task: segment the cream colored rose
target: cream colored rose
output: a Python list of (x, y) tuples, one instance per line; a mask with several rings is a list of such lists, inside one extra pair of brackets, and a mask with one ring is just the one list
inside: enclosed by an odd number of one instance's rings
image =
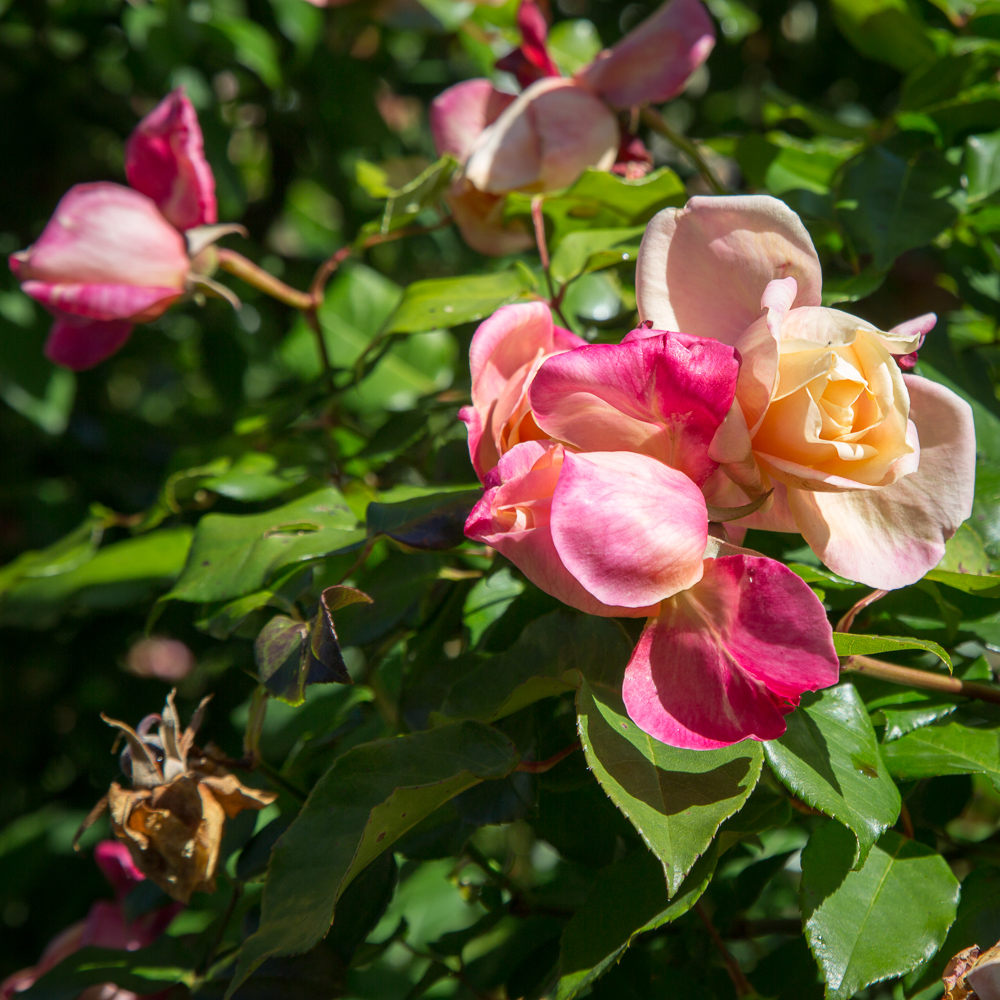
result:
[(860, 319), (834, 309), (806, 307), (789, 310), (780, 323), (777, 340), (777, 373), (766, 410), (750, 429), (753, 453), (762, 471), (778, 482), (801, 489), (835, 492), (850, 489), (887, 486), (914, 469), (917, 463), (906, 458), (917, 454), (909, 428), (909, 395), (899, 367), (881, 339), (886, 336)]

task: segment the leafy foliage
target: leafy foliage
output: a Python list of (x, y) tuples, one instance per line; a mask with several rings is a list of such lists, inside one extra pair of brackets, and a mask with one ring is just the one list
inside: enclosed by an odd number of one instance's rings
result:
[[(996, 685), (1000, 584), (1000, 20), (994, 4), (950, 0), (710, 1), (719, 44), (684, 92), (658, 109), (673, 140), (627, 112), (655, 161), (643, 178), (590, 169), (561, 192), (509, 194), (496, 216), (515, 231), (544, 233), (544, 250), (487, 259), (463, 246), (446, 199), (461, 167), (435, 152), (425, 110), (449, 84), (494, 73), (497, 58), (519, 42), (515, 4), (353, 2), (324, 9), (299, 0), (0, 4), (0, 91), (4, 104), (0, 245), (7, 254), (32, 244), (69, 186), (99, 179), (123, 182), (124, 137), (166, 91), (182, 85), (200, 115), (223, 221), (241, 221), (249, 235), (224, 239), (270, 276), (302, 290), (326, 267), (312, 315), (218, 271), (243, 304), (184, 302), (137, 331), (122, 351), (93, 370), (72, 375), (44, 359), (48, 316), (7, 277), (0, 284), (0, 551), (0, 616), (6, 658), (0, 681), (0, 979), (35, 961), (52, 938), (101, 904), (141, 921), (169, 902), (148, 882), (114, 904), (87, 852), (106, 831), (99, 820), (73, 854), (73, 831), (119, 773), (99, 713), (134, 721), (157, 710), (170, 683), (184, 708), (213, 693), (201, 739), (220, 764), (279, 794), (274, 806), (227, 822), (216, 894), (200, 893), (152, 945), (132, 951), (85, 947), (45, 972), (25, 995), (34, 1000), (68, 1000), (95, 983), (180, 998), (349, 996), (365, 1000), (610, 997), (759, 996), (886, 1000), (932, 987), (955, 952), (1000, 938), (1000, 718)], [(827, 571), (797, 536), (751, 532), (744, 543), (792, 566), (838, 625), (841, 684), (801, 699), (780, 739), (700, 752), (656, 743), (628, 718), (619, 691), (642, 622), (582, 615), (559, 605), (493, 552), (464, 539), (464, 520), (480, 496), (457, 411), (469, 398), (468, 344), (476, 324), (505, 304), (543, 299), (558, 307), (558, 322), (590, 342), (615, 343), (636, 325), (634, 264), (645, 225), (656, 212), (710, 192), (712, 179), (729, 190), (778, 196), (802, 216), (824, 264), (824, 303), (841, 304), (883, 329), (932, 310), (939, 320), (920, 351), (915, 375), (949, 386), (972, 404), (977, 436), (976, 505), (938, 566), (917, 584), (866, 603), (868, 589)], [(548, 48), (564, 74), (576, 72), (656, 6), (558, 2)], [(853, 656), (923, 672), (923, 682), (894, 683)]]

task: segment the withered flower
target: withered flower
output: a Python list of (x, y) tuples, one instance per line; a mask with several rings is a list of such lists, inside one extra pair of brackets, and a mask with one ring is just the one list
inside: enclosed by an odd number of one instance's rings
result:
[(188, 727), (182, 730), (175, 702), (175, 691), (170, 691), (162, 715), (148, 715), (136, 729), (102, 715), (103, 720), (121, 732), (128, 745), (122, 755), (122, 770), (131, 778), (132, 790), (113, 782), (105, 800), (96, 807), (87, 822), (92, 822), (105, 806), (109, 809), (113, 834), (126, 845), (137, 867), (174, 899), (187, 903), (194, 891), (214, 891), (219, 849), (226, 817), (233, 818), (245, 809), (259, 810), (275, 800), (275, 793), (248, 787), (198, 750), (193, 753), (195, 736), (209, 698), (200, 702)]

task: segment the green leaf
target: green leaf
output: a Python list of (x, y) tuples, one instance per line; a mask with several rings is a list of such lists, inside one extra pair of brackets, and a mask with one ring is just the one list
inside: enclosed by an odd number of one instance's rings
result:
[[(557, 248), (568, 234), (573, 231), (628, 227), (646, 223), (656, 212), (665, 207), (682, 204), (687, 200), (684, 184), (671, 169), (661, 168), (640, 179), (629, 180), (610, 173), (589, 169), (569, 188), (560, 193), (545, 196), (543, 208), (547, 224), (550, 250)], [(531, 226), (531, 196), (514, 192), (508, 196), (505, 208), (505, 219), (520, 218), (526, 225)]]
[[(955, 715), (934, 724), (920, 728), (882, 747), (882, 754), (890, 773), (901, 779), (915, 779), (948, 774), (984, 773), (1000, 781), (1000, 724), (987, 707), (970, 706), (959, 710)], [(993, 715), (992, 721), (987, 721), (984, 716)]]
[(559, 960), (560, 976), (556, 996), (557, 1000), (570, 1000), (595, 981), (619, 959), (636, 936), (669, 923), (688, 912), (708, 887), (716, 866), (716, 852), (712, 849), (699, 860), (673, 897), (668, 893), (661, 866), (654, 854), (639, 848), (623, 860), (602, 871), (583, 905), (576, 911), (563, 931)]
[(750, 740), (719, 750), (697, 751), (679, 749), (662, 744), (645, 734), (627, 717), (619, 692), (583, 681), (577, 697), (578, 726), (587, 761), (605, 792), (629, 819), (661, 862), (670, 896), (676, 893), (697, 859), (705, 853), (721, 823), (743, 806), (760, 777), (763, 755), (760, 743)]
[(916, 649), (931, 653), (940, 658), (948, 668), (950, 673), (953, 669), (953, 663), (947, 651), (937, 643), (930, 640), (917, 639), (904, 637), (880, 636), (834, 632), (834, 645), (839, 656), (870, 655), (880, 653)]
[(907, 995), (911, 995), (926, 988), (940, 979), (949, 960), (961, 951), (975, 944), (980, 944), (985, 951), (987, 945), (1000, 939), (1000, 870), (987, 866), (973, 869), (961, 883), (961, 895), (955, 919), (943, 944), (936, 954), (926, 965), (912, 984), (908, 983)]
[[(935, 692), (915, 690), (885, 683), (883, 687), (892, 688), (892, 692), (880, 698), (865, 697), (866, 704), (870, 711), (877, 708), (885, 719), (884, 745), (896, 740), (908, 733), (937, 721), (955, 712), (966, 700), (959, 695), (951, 696)], [(982, 681), (992, 681), (993, 674), (985, 657), (980, 657), (955, 671), (961, 680)]]
[(88, 947), (72, 953), (40, 978), (21, 995), (28, 1000), (75, 1000), (86, 987), (113, 982), (122, 990), (127, 990), (143, 995), (166, 990), (189, 976), (198, 962), (198, 957), (192, 954), (190, 943), (163, 934), (158, 940), (148, 947), (133, 951), (116, 950)]
[(217, 475), (204, 476), (198, 483), (198, 488), (208, 489), (220, 495), (242, 502), (265, 501), (288, 491), (305, 480), (309, 475), (303, 467), (279, 468), (277, 459), (269, 454), (252, 451), (235, 458), (225, 471)]
[(853, 848), (851, 833), (834, 821), (817, 828), (802, 854), (802, 909), (806, 939), (824, 975), (829, 1000), (846, 1000), (865, 986), (907, 973), (938, 951), (955, 916), (960, 886), (944, 859), (929, 847), (891, 831), (882, 836), (859, 871), (850, 871)]
[(414, 333), (445, 327), (451, 327), (486, 317), (502, 306), (512, 302), (535, 287), (534, 279), (526, 268), (521, 267), (485, 275), (474, 275), (414, 282), (406, 290), (402, 300), (388, 322), (385, 333)]
[[(89, 558), (64, 572), (34, 576), (24, 575), (0, 597), (0, 624), (45, 628), (50, 627), (65, 613), (82, 613), (128, 606), (147, 599), (172, 583), (182, 570), (192, 542), (192, 530), (186, 526), (174, 526), (104, 546)], [(77, 558), (67, 551), (68, 566)]]
[(267, 87), (272, 90), (280, 87), (282, 82), (278, 46), (266, 28), (245, 17), (232, 17), (215, 14), (211, 22), (232, 42), (237, 61), (258, 75)]
[(497, 731), (473, 721), (439, 729), (362, 744), (344, 753), (318, 781), (295, 821), (275, 846), (264, 891), (259, 929), (244, 944), (228, 996), (268, 957), (307, 951), (328, 933), (340, 895), (361, 870), (406, 832), (445, 802), (484, 779), (500, 779), (512, 771), (519, 759), (513, 745)]
[(623, 671), (631, 653), (632, 645), (619, 625), (611, 620), (560, 610), (537, 619), (527, 625), (518, 640), (505, 652), (485, 659), (453, 684), (442, 704), (441, 715), (447, 718), (474, 718), (489, 722), (496, 721), (535, 701), (571, 690), (577, 686), (579, 674), (590, 675), (606, 670)]
[(586, 272), (619, 263), (635, 261), (638, 250), (638, 243), (644, 231), (644, 227), (626, 227), (622, 228), (586, 230), (570, 233), (559, 245), (551, 260), (550, 269), (553, 278), (562, 283), (569, 281)]
[(967, 181), (967, 194), (970, 205), (984, 200), (1000, 191), (1000, 130), (983, 135), (973, 135), (966, 138), (964, 164), (964, 170)]
[(768, 764), (782, 783), (807, 804), (838, 820), (854, 833), (856, 841), (852, 864), (861, 865), (877, 839), (898, 817), (901, 805), (899, 792), (881, 759), (874, 729), (860, 696), (851, 684), (843, 684), (812, 694), (805, 694), (799, 708), (788, 716), (786, 733), (779, 739), (764, 743)]
[(463, 608), (463, 620), (470, 633), (469, 646), (475, 648), (492, 624), (504, 614), (514, 600), (524, 592), (525, 586), (524, 582), (513, 575), (509, 567), (504, 566), (477, 582), (467, 596)]
[(372, 502), (367, 508), (366, 519), (370, 538), (382, 534), (411, 548), (430, 550), (444, 550), (453, 548), (465, 541), (464, 526), (470, 512), (483, 495), (482, 487), (463, 488), (459, 487), (445, 492), (437, 491), (395, 503)]
[(912, 12), (906, 0), (832, 0), (832, 7), (836, 24), (855, 48), (868, 57), (891, 65), (903, 73), (935, 58), (936, 50), (926, 30)]
[(295, 602), (310, 584), (310, 572), (308, 568), (294, 567), (277, 577), (269, 588), (226, 602), (214, 602), (205, 606), (195, 623), (196, 627), (217, 639), (225, 639), (242, 628), (256, 612), (266, 607), (272, 607), (287, 613), (292, 613)]
[(870, 148), (849, 164), (845, 171), (838, 195), (838, 214), (859, 245), (858, 250), (872, 254), (874, 269), (885, 270), (903, 252), (926, 245), (952, 224), (958, 213), (948, 198), (959, 186), (958, 168), (953, 166), (933, 147), (928, 148), (923, 137), (902, 133), (881, 144)]
[(551, 56), (556, 62), (563, 74), (571, 76), (590, 63), (602, 48), (601, 38), (592, 22), (585, 19), (561, 20), (550, 30), (546, 45)]
[(420, 175), (399, 189), (389, 189), (385, 192), (388, 198), (381, 222), (381, 233), (385, 234), (410, 222), (425, 208), (438, 202), (443, 195), (458, 164), (452, 156), (446, 155), (426, 168)]
[(250, 515), (208, 514), (199, 521), (184, 571), (168, 597), (176, 600), (202, 602), (225, 600), (260, 589), (280, 569), (297, 563), (355, 550), (363, 545), (367, 533), (357, 523), (339, 490), (327, 487), (265, 513)]

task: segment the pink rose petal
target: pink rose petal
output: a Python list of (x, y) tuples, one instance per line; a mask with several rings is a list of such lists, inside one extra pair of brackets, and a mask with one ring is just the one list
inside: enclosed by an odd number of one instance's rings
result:
[(684, 472), (700, 485), (714, 470), (715, 464), (708, 456), (709, 444), (732, 405), (739, 365), (733, 349), (716, 341), (654, 331), (633, 331), (621, 345), (590, 345), (549, 359), (539, 368), (528, 394), (537, 425), (549, 435), (586, 451), (638, 451)]
[(665, 209), (652, 219), (642, 240), (636, 272), (637, 303), (641, 319), (651, 320), (658, 329), (678, 330), (735, 344), (737, 339), (761, 313), (761, 297), (771, 280), (795, 277), (798, 286), (793, 306), (819, 305), (821, 300), (821, 267), (810, 237), (797, 215), (782, 202), (768, 195), (692, 198), (683, 209)]
[(824, 608), (805, 583), (782, 564), (764, 557), (739, 555), (707, 560), (701, 583), (664, 604), (658, 617), (649, 620), (626, 671), (622, 694), (629, 715), (644, 732), (669, 745), (691, 749), (716, 749), (749, 738), (764, 740), (780, 737), (786, 728), (783, 717), (797, 705), (802, 692), (828, 687), (838, 680), (839, 666)]
[(642, 103), (662, 103), (676, 96), (682, 91), (690, 76), (709, 56), (715, 43), (714, 25), (703, 5), (697, 0), (671, 0), (632, 30), (611, 49), (603, 52), (577, 75), (579, 79), (613, 106), (622, 109)]
[(589, 452), (582, 454), (566, 453), (551, 505), (550, 527), (554, 545), (564, 566), (588, 592), (607, 605), (637, 608), (653, 605), (695, 584), (702, 576), (708, 524), (705, 502), (700, 490), (687, 476), (648, 456), (627, 452)]
[(167, 219), (181, 231), (197, 226), (216, 223), (217, 219), (214, 175), (204, 155), (203, 138), (196, 111), (181, 88), (168, 95), (140, 121), (127, 143), (125, 155), (125, 170), (130, 186), (153, 200)]

